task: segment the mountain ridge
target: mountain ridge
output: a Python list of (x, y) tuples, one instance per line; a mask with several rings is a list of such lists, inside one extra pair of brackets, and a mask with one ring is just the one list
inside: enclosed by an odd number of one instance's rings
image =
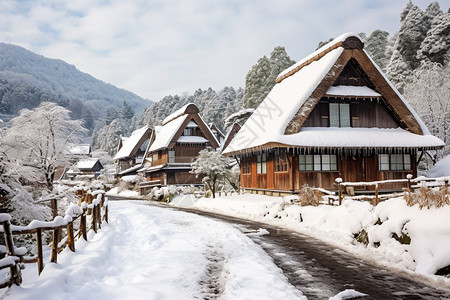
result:
[(145, 99), (129, 91), (105, 82), (77, 69), (74, 65), (69, 64), (60, 59), (48, 58), (17, 45), (5, 43), (0, 43), (0, 78), (13, 83), (25, 83), (35, 86), (40, 89), (45, 90), (57, 95), (61, 95), (70, 99), (76, 99), (81, 101), (95, 113), (101, 116), (105, 114), (107, 109), (113, 107), (118, 109), (122, 106), (123, 101), (127, 101), (138, 114), (155, 102)]

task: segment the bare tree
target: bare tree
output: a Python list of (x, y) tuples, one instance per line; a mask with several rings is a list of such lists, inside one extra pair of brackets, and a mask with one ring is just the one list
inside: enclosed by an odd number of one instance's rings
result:
[(67, 165), (70, 154), (67, 147), (74, 143), (78, 142), (81, 135), (87, 132), (80, 120), (70, 120), (70, 111), (54, 103), (48, 102), (43, 102), (40, 106), (32, 110), (25, 109), (20, 111), (20, 115), (11, 120), (12, 126), (5, 131), (3, 148), (8, 158), (22, 166), (26, 167), (36, 173), (42, 178), (49, 189), (52, 189), (54, 176), (57, 167)]

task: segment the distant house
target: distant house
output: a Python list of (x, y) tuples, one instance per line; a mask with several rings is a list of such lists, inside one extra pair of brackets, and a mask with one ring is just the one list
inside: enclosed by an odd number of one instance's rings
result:
[(89, 159), (82, 159), (80, 160), (66, 172), (66, 176), (69, 178), (73, 178), (78, 175), (86, 175), (97, 176), (103, 168), (103, 167), (98, 158), (91, 158)]
[(215, 137), (219, 143), (221, 145), (225, 138), (225, 136), (222, 132), (215, 124), (216, 123), (209, 123), (208, 125)]
[(73, 158), (84, 157), (88, 157), (91, 153), (91, 148), (90, 144), (80, 144), (78, 145), (74, 145), (69, 148), (69, 152), (75, 157)]
[(148, 181), (155, 182), (161, 185), (182, 184), (197, 184), (201, 183), (201, 179), (190, 173), (192, 164), (199, 152), (207, 147), (218, 148), (219, 143), (210, 128), (199, 115), (199, 110), (195, 104), (190, 103), (170, 115), (164, 119), (162, 126), (156, 126), (153, 131), (145, 156), (144, 166), (143, 171)]
[(117, 173), (119, 177), (125, 175), (131, 175), (136, 174), (143, 161), (143, 159), (152, 131), (149, 126), (145, 126), (132, 132), (131, 137), (120, 137), (118, 148), (118, 153), (113, 157), (117, 164)]
[(227, 148), (227, 147), (232, 140), (239, 131), (241, 128), (241, 127), (238, 123), (234, 123), (228, 131), (227, 134), (221, 143), (220, 147), (220, 151), (222, 151)]
[(424, 123), (363, 49), (364, 44), (356, 34), (344, 34), (308, 56), (280, 74), (274, 87), (225, 149), (223, 154), (236, 157), (240, 160), (241, 176), (241, 186), (248, 189), (264, 191), (297, 191), (304, 185), (334, 189), (335, 179), (339, 177), (348, 182), (370, 181), (405, 178), (408, 173), (417, 176), (417, 161), (427, 151), (443, 148), (444, 144), (441, 140), (431, 135)]

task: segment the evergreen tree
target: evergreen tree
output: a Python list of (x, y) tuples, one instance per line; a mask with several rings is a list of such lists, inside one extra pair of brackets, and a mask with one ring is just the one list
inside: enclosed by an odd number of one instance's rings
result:
[(118, 113), (115, 109), (111, 108), (108, 108), (106, 112), (105, 120), (105, 124), (108, 125), (115, 119), (118, 117)]
[(388, 62), (388, 60), (386, 57), (386, 51), (388, 44), (389, 33), (385, 31), (375, 30), (370, 35), (366, 40), (364, 49), (367, 51), (372, 58), (378, 65), (382, 69), (384, 69)]
[(134, 115), (134, 111), (132, 107), (125, 101), (123, 101), (122, 109), (121, 109), (120, 113), (120, 117), (123, 119), (127, 120), (131, 119)]
[(417, 52), (420, 48), (422, 42), (425, 38), (428, 31), (431, 25), (429, 21), (425, 16), (424, 12), (417, 6), (413, 5), (412, 7), (408, 8), (408, 12), (404, 18), (401, 24), (398, 34), (398, 38), (396, 42), (396, 48), (402, 56), (404, 61), (409, 64), (412, 69), (415, 69), (419, 64), (419, 60), (416, 58)]
[(395, 50), (390, 60), (386, 70), (386, 75), (399, 91), (401, 93), (403, 93), (404, 89), (408, 83), (410, 83), (413, 70), (408, 63), (404, 61), (403, 57), (398, 50)]
[(431, 27), (427, 34), (426, 38), (422, 42), (419, 50), (417, 53), (417, 59), (422, 61), (427, 60), (438, 63), (442, 65), (446, 64), (449, 60), (450, 42), (450, 13), (448, 12), (444, 14), (442, 12), (434, 17), (431, 22)]
[(276, 83), (276, 78), (281, 72), (295, 63), (287, 54), (284, 47), (275, 47), (269, 58), (265, 56), (259, 59), (257, 63), (250, 70), (247, 74), (243, 100), (243, 104), (245, 108), (256, 108), (265, 98)]

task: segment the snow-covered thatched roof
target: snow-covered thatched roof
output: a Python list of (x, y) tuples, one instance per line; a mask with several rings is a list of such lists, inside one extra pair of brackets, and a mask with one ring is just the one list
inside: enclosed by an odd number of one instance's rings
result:
[(74, 155), (89, 155), (90, 153), (91, 148), (89, 144), (80, 144), (78, 145), (74, 145), (69, 148), (69, 152)]
[(75, 167), (80, 170), (88, 170), (93, 169), (97, 162), (99, 163), (99, 159), (97, 158), (94, 158), (90, 159), (86, 159), (80, 160), (76, 163)]
[[(242, 152), (248, 152), (271, 147), (349, 147), (364, 148), (391, 147), (418, 147), (426, 149), (433, 149), (443, 147), (443, 142), (439, 139), (432, 136), (420, 118), (385, 76), (363, 49), (364, 45), (359, 36), (353, 33), (346, 33), (316, 51), (284, 71), (278, 76), (276, 84), (271, 91), (246, 122), (225, 150), (224, 154), (236, 154)], [(374, 128), (366, 129), (364, 134), (359, 134), (360, 130), (356, 128), (348, 128), (344, 130), (337, 128), (302, 128), (304, 122), (321, 98), (327, 95), (377, 98), (383, 97), (389, 104), (393, 112), (403, 124), (404, 129), (384, 130)], [(332, 86), (336, 79), (350, 60), (355, 59), (375, 86), (375, 90), (368, 87), (344, 86)], [(386, 145), (385, 140), (390, 140), (392, 144)], [(372, 140), (367, 139), (370, 135)]]
[(136, 130), (132, 132), (131, 136), (128, 138), (122, 138), (123, 145), (122, 146), (115, 156), (114, 159), (115, 160), (133, 156), (135, 153), (144, 142), (150, 137), (151, 129), (148, 125), (145, 126)]
[[(165, 148), (169, 148), (171, 144), (175, 142), (184, 143), (205, 143), (209, 142), (214, 147), (218, 147), (219, 143), (209, 127), (200, 116), (198, 107), (194, 103), (189, 103), (168, 116), (164, 120), (162, 126), (155, 126), (147, 152), (153, 152)], [(205, 137), (195, 136), (181, 136), (182, 131), (188, 127), (192, 128), (196, 127), (200, 128)]]

